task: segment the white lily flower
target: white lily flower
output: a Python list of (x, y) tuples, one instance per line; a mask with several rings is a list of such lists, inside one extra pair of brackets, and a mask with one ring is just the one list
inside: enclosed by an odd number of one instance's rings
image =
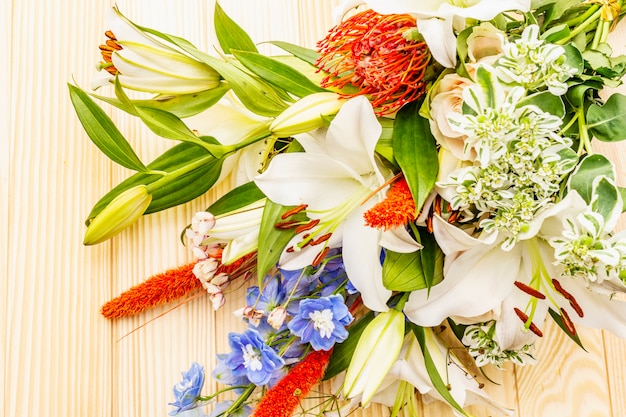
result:
[(208, 236), (202, 243), (203, 245), (210, 246), (217, 244), (225, 244), (222, 255), (222, 264), (228, 264), (254, 251), (258, 248), (258, 238), (262, 215), (265, 204), (265, 198), (227, 214), (215, 216), (215, 225), (207, 232)]
[[(318, 131), (297, 138), (307, 152), (280, 154), (273, 158), (266, 171), (254, 179), (257, 185), (270, 200), (285, 206), (307, 205), (307, 214), (312, 221), (312, 229), (298, 235), (291, 243), (288, 250), (281, 256), (280, 263), (284, 269), (299, 269), (312, 264), (320, 255), (324, 247), (342, 247), (346, 272), (353, 285), (361, 292), (365, 305), (373, 311), (388, 311), (386, 303), (392, 292), (383, 287), (380, 257), (381, 246), (399, 252), (412, 252), (420, 248), (403, 227), (393, 228), (385, 231), (366, 226), (363, 217), (364, 212), (382, 199), (387, 188), (383, 186), (392, 173), (377, 165), (374, 150), (382, 129), (375, 116), (369, 101), (363, 97), (356, 97), (346, 102), (332, 122), (325, 136), (320, 136)], [(321, 245), (313, 240), (330, 234), (330, 238)]]
[(531, 0), (473, 0), (469, 1), (451, 0), (367, 0), (367, 4), (374, 10), (381, 14), (411, 14), (416, 18), (419, 31), (423, 36), (434, 58), (445, 67), (453, 68), (456, 64), (456, 38), (455, 33), (465, 29), (465, 19), (476, 19), (482, 21), (489, 21), (501, 12), (508, 11), (520, 11), (525, 12), (530, 9)]
[[(120, 13), (117, 8), (113, 8), (107, 15), (107, 22), (114, 37), (113, 42), (116, 46), (112, 51), (111, 57), (112, 63), (117, 70), (120, 84), (125, 87), (133, 90), (161, 94), (186, 94), (215, 88), (220, 83), (220, 74), (209, 66), (184, 53), (175, 46), (148, 34), (138, 28)], [(105, 82), (111, 80), (110, 76)]]
[[(491, 311), (506, 308), (507, 317), (516, 317), (510, 314), (512, 309), (522, 325), (541, 336), (537, 325), (542, 323), (549, 306), (562, 314), (565, 320), (608, 330), (622, 337), (626, 337), (626, 303), (614, 299), (610, 300), (605, 296), (593, 291), (585, 280), (563, 275), (563, 266), (555, 262), (555, 248), (548, 242), (563, 232), (563, 219), (574, 219), (579, 214), (588, 210), (587, 205), (575, 191), (571, 191), (562, 201), (540, 212), (530, 224), (527, 230), (519, 235), (518, 242), (506, 252), (501, 246), (504, 237), (499, 235), (495, 240), (493, 234), (476, 238), (435, 216), (433, 224), (436, 239), (447, 255), (444, 267), (444, 280), (429, 290), (413, 291), (403, 311), (410, 320), (422, 326), (436, 326), (448, 317), (469, 318), (482, 315)], [(515, 345), (515, 335), (509, 335), (503, 345)], [(530, 297), (517, 297), (520, 291)], [(535, 297), (532, 293), (542, 293), (544, 297)]]

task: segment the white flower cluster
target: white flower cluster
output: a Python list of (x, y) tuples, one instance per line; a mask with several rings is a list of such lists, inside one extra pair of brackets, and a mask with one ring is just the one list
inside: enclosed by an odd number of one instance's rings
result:
[(484, 323), (474, 324), (467, 327), (461, 342), (468, 347), (468, 352), (475, 358), (477, 366), (481, 367), (488, 364), (492, 364), (501, 369), (505, 362), (512, 362), (518, 365), (532, 364), (536, 361), (532, 354), (533, 344), (529, 344), (525, 345), (519, 349), (514, 350), (510, 349), (502, 350), (495, 336), (496, 330), (496, 322), (492, 321)]
[(559, 135), (561, 118), (544, 111), (534, 104), (522, 105), (517, 104), (525, 98), (526, 90), (521, 87), (506, 88), (498, 79), (492, 70), (485, 67), (477, 70), (478, 83), (466, 88), (463, 95), (464, 103), (471, 111), (466, 114), (454, 114), (449, 117), (450, 124), (468, 137), (465, 141), (466, 155), (471, 150), (476, 151), (477, 159), (473, 165), (454, 170), (439, 186), (454, 187), (450, 202), (453, 209), (471, 213), (482, 220), (479, 225), (488, 232), (499, 230), (508, 232), (510, 236), (504, 246), (509, 246), (515, 243), (517, 235), (524, 231), (537, 212), (553, 202), (553, 196), (558, 193), (563, 176), (573, 170), (578, 159), (576, 154), (570, 147), (573, 141)]
[(545, 86), (553, 95), (559, 96), (565, 94), (568, 89), (566, 82), (578, 71), (567, 64), (565, 50), (561, 45), (547, 43), (539, 38), (540, 31), (538, 25), (531, 25), (524, 29), (520, 39), (513, 42), (507, 42), (504, 46), (504, 53), (497, 63), (499, 79), (508, 84), (522, 85), (527, 90), (535, 90)]
[(555, 249), (556, 260), (564, 267), (564, 274), (601, 285), (606, 280), (620, 286), (626, 285), (626, 242), (621, 234), (612, 236), (610, 232), (606, 232), (606, 223), (602, 215), (591, 211), (586, 211), (578, 215), (575, 220), (565, 219), (564, 223), (565, 229), (560, 237), (551, 239), (550, 243)]

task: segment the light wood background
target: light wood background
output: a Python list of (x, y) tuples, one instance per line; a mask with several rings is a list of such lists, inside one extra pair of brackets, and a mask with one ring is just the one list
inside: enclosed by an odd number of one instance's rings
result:
[[(217, 352), (228, 352), (225, 333), (240, 326), (230, 312), (239, 307), (236, 291), (222, 311), (215, 314), (207, 298), (200, 297), (150, 322), (169, 308), (160, 308), (136, 318), (110, 322), (99, 316), (99, 305), (149, 276), (192, 260), (189, 251), (179, 243), (178, 236), (195, 211), (204, 209), (217, 194), (208, 195), (184, 206), (148, 216), (113, 240), (93, 247), (82, 247), (83, 220), (99, 197), (131, 173), (111, 163), (92, 145), (80, 126), (69, 101), (66, 84), (73, 81), (88, 88), (106, 27), (103, 15), (113, 0), (3, 0), (0, 4), (0, 28), (3, 62), (0, 66), (0, 290), (0, 415), (8, 417), (164, 417), (170, 409), (171, 388), (194, 359), (210, 368)], [(539, 347), (540, 364), (532, 367), (512, 368), (493, 376), (506, 384), (489, 388), (494, 398), (517, 410), (517, 417), (626, 417), (626, 342), (602, 331), (584, 330), (581, 337), (590, 352), (582, 351), (552, 330)], [(223, 0), (223, 8), (258, 41), (284, 40), (312, 47), (331, 25), (331, 10), (338, 0)], [(215, 42), (211, 27), (214, 0), (117, 0), (118, 7), (135, 22), (184, 37), (209, 52)], [(173, 144), (152, 135), (135, 120), (118, 112), (109, 113), (146, 163)], [(623, 167), (626, 163), (623, 145), (603, 147)], [(427, 417), (453, 415), (438, 406), (427, 406), (422, 414)], [(622, 49), (626, 31), (622, 29), (613, 44)], [(384, 415), (375, 406), (361, 415)], [(480, 417), (490, 415), (483, 410), (475, 410)], [(216, 387), (209, 380), (205, 393)]]

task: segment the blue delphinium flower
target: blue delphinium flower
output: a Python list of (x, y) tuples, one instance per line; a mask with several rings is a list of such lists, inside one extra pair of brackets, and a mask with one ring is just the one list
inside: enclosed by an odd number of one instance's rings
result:
[(287, 293), (278, 276), (268, 277), (264, 280), (264, 287), (259, 295), (259, 288), (256, 286), (249, 288), (246, 297), (246, 301), (248, 305), (253, 306), (257, 310), (263, 310), (266, 314), (270, 312), (276, 307), (284, 303), (287, 297)]
[(230, 368), (226, 362), (228, 354), (217, 354), (217, 363), (213, 370), (212, 375), (213, 379), (220, 383), (231, 386), (244, 386), (250, 383), (246, 375), (236, 376), (233, 374), (233, 370)]
[(344, 341), (348, 337), (348, 332), (345, 328), (353, 319), (343, 301), (342, 295), (332, 295), (327, 297), (305, 299), (300, 302), (300, 306), (298, 314), (289, 322), (288, 326), (293, 334), (299, 336), (304, 343), (310, 343), (314, 350), (329, 350), (335, 343)]
[(265, 343), (256, 330), (252, 329), (248, 329), (241, 333), (230, 333), (228, 337), (232, 352), (228, 354), (225, 364), (232, 369), (232, 373), (236, 377), (246, 376), (250, 381), (256, 385), (265, 385), (269, 383), (273, 376), (279, 373), (284, 364), (284, 360), (270, 347)]
[(169, 404), (176, 407), (176, 410), (171, 411), (169, 414), (173, 416), (187, 410), (197, 407), (198, 398), (203, 386), (205, 378), (205, 373), (204, 368), (198, 362), (193, 362), (189, 370), (182, 373), (183, 379), (174, 386), (173, 390), (175, 401)]

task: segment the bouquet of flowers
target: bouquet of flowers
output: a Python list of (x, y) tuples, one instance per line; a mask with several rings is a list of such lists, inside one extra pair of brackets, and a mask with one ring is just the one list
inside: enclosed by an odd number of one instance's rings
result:
[[(619, 296), (626, 290), (626, 235), (614, 231), (624, 207), (625, 188), (617, 186), (614, 163), (592, 150), (592, 140), (615, 142), (626, 138), (626, 96), (616, 93), (603, 101), (599, 91), (618, 86), (626, 71), (626, 57), (613, 55), (606, 36), (623, 15), (620, 0), (480, 0), (469, 2), (402, 0), (373, 0), (344, 4), (338, 22), (314, 50), (274, 40), (284, 55), (262, 55), (250, 37), (216, 4), (214, 25), (221, 50), (219, 56), (207, 54), (181, 38), (137, 25), (113, 8), (100, 66), (108, 74), (94, 86), (112, 85), (114, 96), (105, 96), (70, 85), (70, 95), (80, 120), (92, 141), (112, 160), (137, 172), (104, 195), (88, 216), (84, 244), (97, 244), (120, 232), (143, 215), (186, 203), (227, 179), (231, 190), (180, 227), (196, 261), (152, 277), (102, 306), (102, 313), (111, 320), (205, 290), (216, 310), (226, 304), (225, 288), (236, 280), (248, 286), (245, 304), (234, 306), (248, 330), (227, 336), (232, 350), (217, 356), (212, 375), (224, 388), (203, 397), (204, 367), (195, 362), (174, 388), (173, 414), (204, 415), (204, 405), (215, 400), (210, 416), (291, 416), (311, 389), (328, 380), (326, 394), (305, 415), (342, 415), (376, 401), (390, 407), (392, 416), (415, 415), (417, 394), (448, 403), (457, 415), (467, 415), (466, 405), (487, 404), (497, 413), (509, 414), (485, 395), (483, 366), (534, 363), (533, 347), (550, 319), (578, 345), (577, 325), (604, 328), (626, 338), (626, 306)], [(101, 100), (137, 117), (158, 136), (180, 142), (145, 166), (96, 101)], [(148, 93), (145, 98), (130, 98), (128, 91)]]

